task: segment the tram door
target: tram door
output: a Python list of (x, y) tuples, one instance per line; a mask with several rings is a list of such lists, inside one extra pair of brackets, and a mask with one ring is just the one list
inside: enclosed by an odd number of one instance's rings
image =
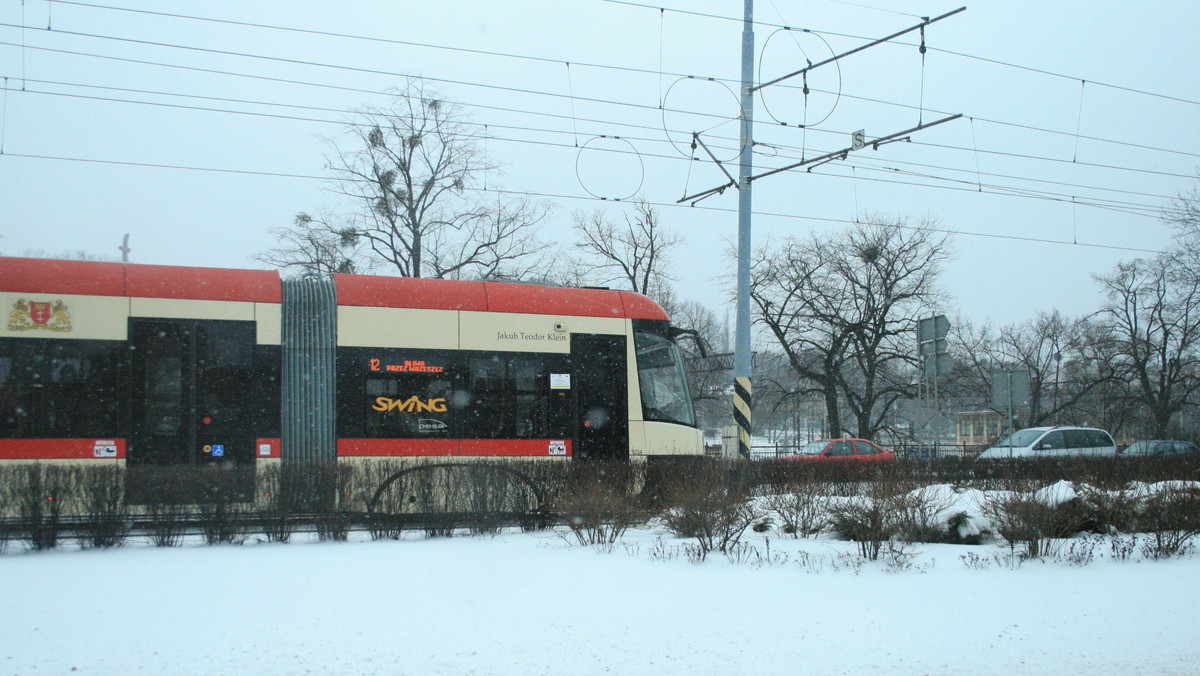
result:
[(130, 319), (132, 420), (127, 462), (131, 465), (173, 466), (244, 465), (253, 463), (254, 359), (255, 323), (237, 321)]
[(576, 433), (573, 455), (577, 458), (587, 460), (627, 459), (629, 446), (626, 337), (622, 335), (572, 334), (571, 352), (574, 372), (572, 386), (576, 394)]

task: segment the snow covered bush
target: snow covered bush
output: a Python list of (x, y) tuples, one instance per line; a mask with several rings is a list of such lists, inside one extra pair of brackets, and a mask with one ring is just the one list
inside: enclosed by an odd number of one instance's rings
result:
[(565, 486), (555, 497), (551, 507), (557, 518), (570, 532), (578, 544), (606, 549), (610, 549), (628, 528), (646, 522), (646, 516), (633, 492), (638, 483), (634, 475), (638, 468), (629, 463), (600, 462), (583, 464), (573, 467)]
[(1055, 555), (1061, 544), (1061, 539), (1079, 532), (1086, 523), (1086, 513), (1071, 482), (1060, 481), (1052, 485), (1038, 489), (1028, 486), (1024, 490), (1012, 491), (997, 491), (990, 495), (984, 506), (984, 512), (998, 534), (1002, 536), (1014, 550), (1019, 545), (1024, 547), (1022, 555), (1028, 559)]
[(692, 471), (680, 473), (667, 486), (667, 505), (662, 514), (663, 523), (676, 537), (695, 538), (697, 550), (696, 559), (703, 560), (711, 550), (725, 552), (738, 543), (746, 530), (757, 520), (765, 516), (765, 511), (753, 501), (748, 479), (741, 464), (706, 461), (692, 465)]
[(900, 533), (903, 522), (902, 516), (906, 510), (906, 502), (909, 496), (903, 485), (890, 473), (863, 484), (859, 495), (847, 497), (831, 504), (829, 510), (832, 529), (843, 538), (855, 542), (861, 556), (868, 560), (878, 560), (883, 544)]
[(1079, 489), (1079, 500), (1087, 515), (1090, 529), (1103, 533), (1129, 533), (1135, 530), (1141, 498), (1134, 491), (1125, 489), (1105, 490), (1089, 485), (1081, 485)]
[(896, 486), (898, 490), (908, 488), (907, 492), (895, 500), (896, 517), (898, 521), (898, 538), (906, 542), (923, 542), (927, 543), (953, 541), (957, 539), (960, 524), (948, 525), (947, 519), (943, 518), (943, 513), (950, 505), (952, 500), (947, 494), (949, 487), (943, 485), (929, 486), (916, 486), (907, 482)]
[(1148, 487), (1138, 522), (1139, 530), (1150, 536), (1142, 541), (1141, 550), (1147, 559), (1160, 559), (1187, 555), (1194, 551), (1194, 540), (1200, 533), (1200, 486), (1195, 482), (1171, 481)]
[(789, 481), (779, 486), (776, 493), (772, 493), (765, 498), (765, 503), (772, 513), (778, 517), (781, 531), (794, 537), (806, 538), (824, 531), (828, 526), (828, 518), (825, 507), (824, 498), (827, 492), (827, 485), (813, 477), (805, 479)]

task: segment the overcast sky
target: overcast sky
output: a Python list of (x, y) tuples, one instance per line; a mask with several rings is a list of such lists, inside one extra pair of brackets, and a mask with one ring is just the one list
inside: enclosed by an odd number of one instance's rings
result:
[[(327, 189), (323, 137), (337, 136), (356, 108), (387, 103), (386, 92), (411, 75), (424, 78), (480, 127), (485, 152), (505, 170), (486, 187), (530, 193), (555, 205), (543, 236), (567, 242), (572, 214), (604, 209), (618, 219), (628, 197), (644, 197), (685, 240), (673, 267), (682, 295), (724, 312), (738, 218), (733, 190), (686, 208), (676, 200), (726, 180), (713, 161), (691, 161), (687, 135), (698, 130), (720, 156), (734, 155), (743, 2), (734, 0), (645, 3), (610, 0), (479, 2), (185, 2), (0, 0), (0, 253), (83, 251), (116, 259), (122, 236), (131, 234), (132, 262), (254, 268), (253, 255), (272, 246), (271, 229), (289, 224), (297, 212), (345, 208)], [(1195, 48), (1200, 2), (987, 1), (928, 27), (923, 60), (917, 32), (812, 72), (807, 101), (797, 80), (764, 89), (755, 100), (756, 173), (848, 146), (851, 132), (865, 128), (868, 140), (961, 112), (965, 117), (912, 135), (912, 141), (854, 152), (849, 159), (754, 182), (754, 244), (839, 229), (870, 215), (934, 222), (952, 234), (956, 254), (942, 278), (954, 301), (943, 311), (1006, 325), (1056, 308), (1073, 317), (1095, 311), (1101, 299), (1092, 275), (1169, 246), (1170, 234), (1158, 213), (1174, 197), (1195, 188), (1200, 147), (1200, 51)], [(960, 7), (956, 1), (757, 1), (756, 66), (762, 82)]]

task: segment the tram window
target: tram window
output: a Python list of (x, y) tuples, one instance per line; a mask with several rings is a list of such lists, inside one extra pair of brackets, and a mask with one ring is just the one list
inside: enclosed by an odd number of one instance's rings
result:
[(0, 435), (11, 438), (58, 438), (115, 436), (119, 431), (119, 350), (114, 344), (86, 341), (0, 340)]
[(196, 394), (198, 410), (212, 421), (213, 429), (225, 432), (250, 429), (251, 421), (253, 388), (249, 386), (254, 374), (253, 363), (253, 329), (244, 325), (224, 326), (220, 325), (208, 326), (202, 324), (199, 329), (197, 384)]
[(468, 434), (480, 438), (542, 438), (552, 436), (549, 411), (549, 378), (545, 363), (539, 358), (495, 355), (470, 359), (468, 365), (471, 400), (468, 411)]
[(7, 437), (22, 437), (30, 425), (30, 417), (24, 383), (18, 372), (19, 362), (11, 356), (0, 356), (0, 435)]
[(638, 372), (644, 419), (679, 423), (695, 426), (695, 417), (681, 355), (675, 343), (664, 337), (643, 331), (635, 331), (635, 338)]
[(144, 374), (146, 398), (144, 428), (152, 434), (162, 436), (172, 436), (179, 432), (183, 424), (184, 411), (183, 362), (181, 357), (168, 354), (153, 354), (146, 357)]
[(370, 378), (366, 380), (365, 394), (366, 398), (365, 407), (367, 436), (377, 438), (412, 438), (445, 437), (450, 435), (453, 412), (450, 406), (452, 381), (444, 376), (432, 377), (427, 374), (409, 374), (390, 378)]
[[(549, 435), (547, 422), (548, 406), (547, 396), (548, 378), (545, 374), (545, 368), (540, 362), (530, 359), (511, 359), (509, 363), (509, 383), (511, 387), (511, 401), (512, 415), (510, 423), (513, 435), (518, 438), (535, 438)], [(539, 382), (544, 384), (539, 388)]]

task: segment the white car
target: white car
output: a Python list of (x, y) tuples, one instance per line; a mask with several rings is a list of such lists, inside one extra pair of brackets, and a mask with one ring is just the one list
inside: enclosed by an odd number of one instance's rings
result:
[(1063, 456), (1099, 456), (1116, 457), (1116, 445), (1112, 438), (1106, 431), (1094, 428), (1074, 427), (1037, 427), (1019, 430), (980, 454), (979, 459), (1033, 458)]

